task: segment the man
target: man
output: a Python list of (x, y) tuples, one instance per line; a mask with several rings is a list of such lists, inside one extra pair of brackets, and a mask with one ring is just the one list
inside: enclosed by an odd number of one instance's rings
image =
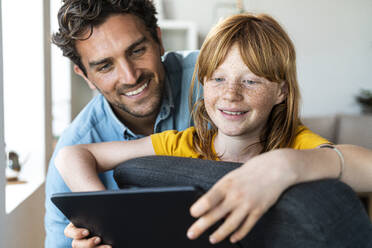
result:
[[(59, 32), (53, 35), (53, 42), (61, 48), (65, 56), (69, 57), (74, 63), (74, 69), (77, 74), (83, 77), (91, 89), (96, 89), (101, 93), (90, 101), (60, 138), (49, 166), (46, 184), (46, 214), (45, 218), (46, 238), (45, 247), (69, 247), (72, 241), (64, 237), (63, 230), (69, 222), (50, 200), (51, 193), (70, 191), (61, 178), (54, 165), (54, 158), (57, 151), (63, 146), (84, 143), (89, 143), (119, 140), (132, 140), (156, 132), (172, 129), (182, 130), (190, 126), (188, 103), (188, 91), (191, 80), (197, 53), (169, 53), (162, 59), (164, 52), (161, 39), (161, 33), (156, 20), (154, 7), (150, 1), (94, 1), (66, 0), (60, 10), (58, 16), (60, 24)], [(112, 177), (112, 172), (101, 174), (102, 180), (107, 188), (116, 189), (117, 187)]]
[[(60, 30), (53, 37), (53, 42), (61, 48), (64, 55), (73, 60), (75, 72), (82, 77), (92, 89), (97, 89), (100, 93), (86, 106), (60, 138), (49, 166), (46, 185), (46, 214), (45, 219), (46, 237), (45, 248), (69, 247), (72, 241), (64, 236), (64, 230), (69, 222), (51, 202), (50, 197), (53, 193), (69, 191), (56, 169), (54, 165), (54, 156), (62, 146), (75, 144), (137, 139), (152, 133), (172, 129), (182, 130), (191, 125), (188, 106), (188, 92), (197, 55), (197, 52), (185, 53), (169, 53), (162, 58), (164, 51), (161, 40), (161, 33), (156, 23), (155, 10), (150, 0), (104, 0), (100, 1), (80, 0), (65, 0), (58, 14)], [(101, 243), (98, 238), (74, 240), (73, 247), (92, 247)], [(117, 188), (112, 176), (112, 171), (99, 176), (108, 190)], [(72, 227), (67, 229), (67, 235), (76, 239), (83, 238), (87, 235)], [(325, 210), (332, 210), (341, 203), (326, 194), (326, 199), (334, 205), (318, 205)], [(262, 222), (264, 231), (272, 225), (272, 218), (276, 212), (271, 211)], [(328, 235), (321, 235), (311, 230), (302, 234), (312, 240), (314, 234), (318, 237), (317, 242)], [(358, 233), (366, 226), (365, 214), (359, 218), (352, 217), (359, 220)], [(290, 202), (303, 192), (297, 190), (293, 197), (288, 193), (285, 198)], [(285, 247), (296, 247), (294, 238), (290, 238), (285, 241), (292, 243)], [(292, 213), (285, 201), (281, 201), (284, 209)], [(349, 190), (342, 188), (333, 194), (342, 193)], [(334, 223), (324, 221), (326, 228)], [(304, 215), (294, 216), (294, 220), (300, 219)], [(323, 215), (317, 215), (316, 220), (322, 220)], [(356, 204), (353, 214), (360, 206)], [(311, 247), (311, 243), (307, 242), (307, 247)], [(273, 239), (277, 239), (272, 231)], [(305, 210), (304, 206), (298, 209)]]

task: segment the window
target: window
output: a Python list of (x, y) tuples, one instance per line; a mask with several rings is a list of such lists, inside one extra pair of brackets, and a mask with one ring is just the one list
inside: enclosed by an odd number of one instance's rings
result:
[[(19, 186), (7, 188), (6, 204), (7, 202), (7, 213), (24, 198), (24, 188), (31, 189), (33, 184), (37, 188), (45, 179), (46, 163), (49, 158), (51, 149), (50, 131), (51, 127), (50, 108), (50, 93), (49, 44), (46, 34), (49, 34), (49, 10), (44, 8), (45, 1), (39, 0), (25, 1), (2, 1), (3, 50), (4, 124), (5, 152), (14, 151), (19, 155), (22, 168), (19, 177), (20, 181), (27, 182), (27, 187)], [(48, 21), (44, 22), (45, 17)]]

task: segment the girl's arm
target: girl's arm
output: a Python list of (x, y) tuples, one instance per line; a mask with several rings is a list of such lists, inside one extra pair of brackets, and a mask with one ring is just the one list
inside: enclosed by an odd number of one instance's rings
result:
[[(296, 177), (295, 184), (298, 183), (327, 178), (337, 178), (340, 172), (340, 158), (334, 150), (325, 148), (319, 149), (292, 151), (288, 151), (294, 154), (288, 154), (287, 158), (291, 160), (288, 163), (289, 169), (295, 173)], [(357, 192), (372, 192), (372, 150), (367, 149), (359, 146), (343, 144), (334, 146), (340, 150), (344, 158), (344, 169), (340, 180), (347, 184)]]
[[(340, 171), (340, 161), (336, 152), (328, 147), (306, 150), (282, 149), (275, 150), (256, 156), (237, 169), (229, 173), (221, 179), (203, 196), (191, 207), (191, 214), (198, 219), (189, 229), (188, 236), (193, 239), (197, 237), (213, 224), (222, 218), (226, 217), (224, 223), (210, 236), (213, 243), (221, 241), (232, 233), (230, 240), (234, 242), (241, 240), (252, 228), (258, 220), (278, 199), (281, 194), (289, 187), (298, 183), (329, 178), (337, 178)], [(372, 191), (372, 151), (358, 146), (348, 145), (339, 145), (335, 146), (342, 152), (345, 160), (345, 167), (341, 180), (359, 192)]]
[(155, 155), (150, 136), (136, 140), (130, 141), (121, 141), (101, 143), (85, 144), (63, 147), (58, 153), (55, 159), (55, 164), (62, 177), (69, 188), (73, 191), (89, 191), (104, 190), (105, 188), (98, 176), (98, 173), (113, 169), (117, 165), (120, 163), (133, 158), (144, 156)]

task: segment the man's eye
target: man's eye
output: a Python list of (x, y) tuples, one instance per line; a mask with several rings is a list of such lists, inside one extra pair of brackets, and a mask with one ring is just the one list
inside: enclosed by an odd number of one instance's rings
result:
[(98, 71), (100, 72), (104, 72), (110, 70), (111, 66), (111, 64), (105, 64), (102, 66), (98, 67)]
[(138, 49), (133, 50), (132, 54), (136, 56), (140, 56), (141, 55), (145, 52), (146, 48), (147, 47), (143, 47)]

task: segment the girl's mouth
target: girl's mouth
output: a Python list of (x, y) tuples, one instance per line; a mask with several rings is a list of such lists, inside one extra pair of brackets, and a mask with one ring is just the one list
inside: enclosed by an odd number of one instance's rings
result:
[(228, 115), (232, 115), (237, 116), (242, 115), (248, 112), (249, 111), (234, 111), (220, 110), (222, 112)]

